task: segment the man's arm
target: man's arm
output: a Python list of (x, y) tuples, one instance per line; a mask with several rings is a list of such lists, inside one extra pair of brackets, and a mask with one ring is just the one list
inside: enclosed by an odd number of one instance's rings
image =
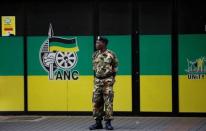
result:
[(119, 62), (117, 58), (116, 54), (113, 54), (114, 58), (113, 56), (113, 68), (114, 76), (115, 78), (117, 71), (118, 73), (118, 66)]

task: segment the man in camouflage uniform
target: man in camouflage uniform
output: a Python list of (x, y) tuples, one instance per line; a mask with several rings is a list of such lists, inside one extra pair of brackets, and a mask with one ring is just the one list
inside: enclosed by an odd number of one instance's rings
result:
[[(113, 99), (114, 95), (113, 90), (113, 86), (115, 82), (115, 76), (117, 71), (118, 61), (116, 56), (112, 51), (107, 49), (108, 40), (106, 38), (102, 37), (98, 37), (98, 38), (96, 42), (96, 47), (97, 51), (93, 53), (93, 69), (95, 72), (94, 86), (93, 95), (93, 101), (92, 99), (93, 105), (93, 116), (96, 121), (96, 123), (95, 124), (90, 126), (89, 128), (90, 130), (101, 129), (103, 128), (102, 123), (103, 116), (104, 116), (105, 124), (105, 129), (109, 130), (113, 130), (111, 123), (113, 112)], [(105, 109), (105, 114), (104, 111), (104, 107)]]

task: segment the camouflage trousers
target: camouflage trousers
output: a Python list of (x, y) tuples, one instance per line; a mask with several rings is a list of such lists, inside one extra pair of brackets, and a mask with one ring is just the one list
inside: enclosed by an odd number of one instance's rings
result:
[[(114, 96), (113, 87), (115, 80), (112, 75), (112, 77), (111, 77), (104, 79), (99, 79), (95, 78), (94, 82), (93, 99), (92, 98), (93, 106), (93, 116), (95, 120), (100, 119), (98, 120), (102, 120), (104, 115), (104, 120), (112, 120), (113, 118), (113, 98)], [(104, 113), (104, 109), (105, 107), (105, 111)]]

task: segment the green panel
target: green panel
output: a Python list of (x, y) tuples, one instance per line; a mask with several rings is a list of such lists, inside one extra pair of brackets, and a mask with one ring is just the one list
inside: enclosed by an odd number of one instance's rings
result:
[(140, 35), (140, 74), (143, 75), (170, 75), (171, 73), (171, 36), (169, 35)]
[(78, 57), (78, 62), (75, 68), (74, 69), (78, 70), (81, 76), (82, 75), (93, 75), (92, 64), (92, 55), (94, 51), (93, 38), (93, 36), (78, 36), (78, 40), (79, 52), (77, 53)]
[[(92, 62), (93, 44), (93, 37), (91, 36), (71, 36), (69, 37), (61, 36), (65, 38), (77, 37), (78, 44), (79, 48), (79, 52), (77, 52), (78, 60), (76, 67), (74, 69), (79, 71), (80, 75), (93, 75), (92, 66)], [(40, 48), (43, 43), (47, 38), (46, 36), (38, 36), (33, 37), (28, 37), (28, 74), (31, 75), (48, 75), (48, 74), (43, 68), (41, 65), (39, 58), (39, 54)]]
[(1, 59), (0, 66), (0, 75), (3, 76), (18, 75), (22, 75), (24, 74), (23, 69), (24, 68), (23, 63), (24, 63), (23, 58), (23, 37), (0, 37), (0, 55)]
[(131, 73), (131, 58), (132, 60), (131, 53), (132, 53), (131, 50), (131, 36), (129, 35), (121, 35), (117, 36), (114, 35), (110, 36), (105, 36), (107, 37), (109, 41), (108, 45), (108, 49), (112, 50), (117, 56), (119, 61), (118, 74), (121, 75), (130, 75)]
[(27, 49), (28, 59), (27, 57), (28, 65), (28, 75), (48, 75), (43, 69), (40, 63), (39, 56), (39, 54), (40, 48), (43, 43), (47, 38), (48, 37), (40, 36), (38, 37), (28, 37), (27, 40), (27, 45), (28, 43)]
[[(188, 68), (188, 64), (187, 59), (190, 61), (195, 62), (197, 58), (205, 57), (205, 64), (206, 62), (206, 34), (189, 34), (185, 35), (179, 35), (179, 74), (181, 75), (183, 75), (187, 74), (185, 70), (189, 69)], [(206, 71), (206, 66), (205, 69)]]

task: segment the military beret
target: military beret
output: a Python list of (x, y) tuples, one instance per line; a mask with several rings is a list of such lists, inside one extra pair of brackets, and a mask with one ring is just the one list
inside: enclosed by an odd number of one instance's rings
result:
[(97, 39), (97, 41), (100, 41), (106, 44), (107, 46), (108, 42), (108, 39), (102, 36), (98, 36)]

